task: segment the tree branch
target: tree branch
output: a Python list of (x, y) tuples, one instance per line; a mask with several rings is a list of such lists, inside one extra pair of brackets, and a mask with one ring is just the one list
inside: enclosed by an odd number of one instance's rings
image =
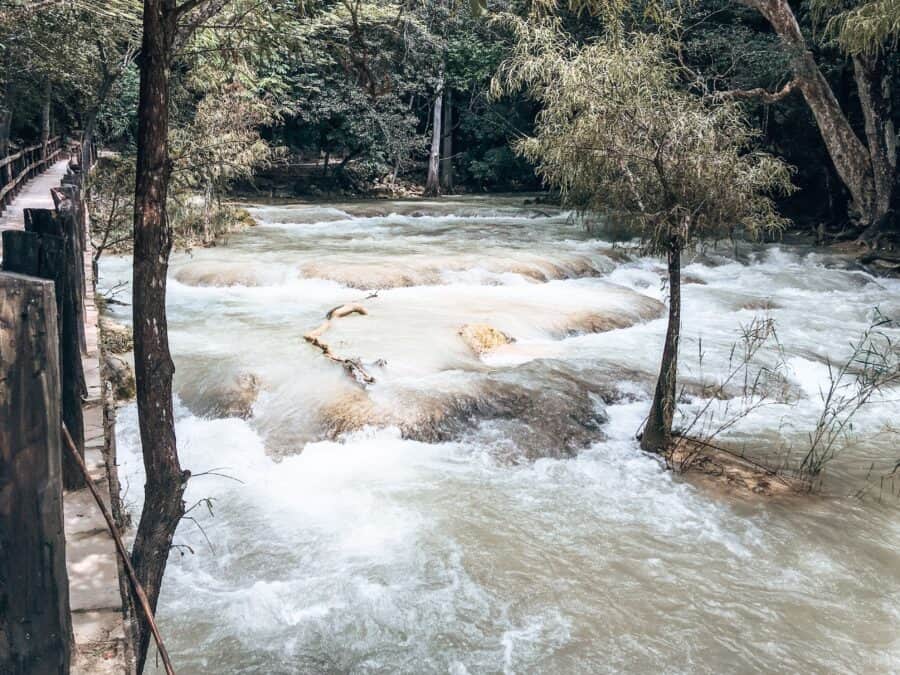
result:
[(205, 23), (222, 11), (230, 0), (186, 0), (175, 10), (179, 20), (195, 9), (200, 8), (188, 22), (179, 26), (174, 40), (173, 51), (177, 53), (197, 30)]
[(799, 80), (793, 79), (776, 92), (770, 92), (763, 88), (756, 88), (744, 90), (732, 90), (715, 92), (707, 97), (719, 100), (750, 100), (755, 99), (767, 104), (773, 104), (785, 98), (793, 92), (799, 85)]

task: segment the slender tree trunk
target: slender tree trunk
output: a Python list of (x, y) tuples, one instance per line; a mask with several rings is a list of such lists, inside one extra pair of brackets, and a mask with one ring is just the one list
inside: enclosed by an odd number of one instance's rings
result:
[(45, 82), (44, 95), (42, 109), (42, 124), (41, 131), (42, 159), (46, 159), (49, 153), (50, 125), (51, 102), (52, 88), (51, 82), (48, 76)]
[[(11, 129), (13, 100), (12, 85), (6, 80), (0, 77), (0, 160), (8, 154)], [(7, 51), (7, 57), (1, 65), (4, 70), (7, 75), (11, 66)], [(7, 181), (5, 171), (0, 174), (0, 185), (4, 185)]]
[(867, 143), (873, 172), (875, 193), (874, 206), (874, 220), (862, 238), (876, 240), (879, 234), (893, 223), (885, 222), (890, 219), (896, 219), (896, 214), (889, 213), (898, 208), (897, 137), (893, 121), (890, 69), (885, 55), (858, 55), (853, 58), (854, 72), (860, 103), (864, 118)]
[(97, 114), (96, 110), (87, 114), (82, 135), (81, 153), (79, 160), (82, 172), (86, 175), (91, 170), (93, 154), (92, 149), (95, 133)]
[(441, 73), (435, 96), (433, 111), (433, 126), (427, 178), (424, 192), (425, 196), (432, 197), (440, 195), (440, 182), (439, 178), (442, 119), (443, 84), (443, 73)]
[[(12, 109), (12, 101), (7, 96), (0, 104), (0, 160), (9, 154), (10, 139), (12, 118), (13, 114)], [(12, 164), (8, 164), (0, 170), (0, 186), (8, 184), (12, 179)]]
[(678, 347), (680, 331), (681, 297), (681, 282), (680, 269), (681, 247), (680, 243), (673, 243), (668, 252), (669, 307), (668, 322), (660, 370), (650, 411), (641, 439), (641, 448), (646, 451), (657, 452), (664, 450), (670, 445), (676, 400)]
[(9, 141), (11, 129), (12, 111), (4, 108), (0, 108), (0, 160), (8, 154), (9, 154)]
[(452, 91), (448, 88), (445, 95), (445, 104), (443, 115), (442, 156), (440, 166), (440, 180), (443, 192), (446, 194), (452, 193), (454, 188), (453, 161), (453, 145), (452, 141), (453, 125)]
[[(176, 447), (172, 395), (173, 364), (168, 345), (166, 310), (166, 278), (172, 239), (165, 210), (170, 169), (168, 150), (169, 73), (177, 16), (175, 0), (144, 0), (142, 49), (141, 53), (134, 225), (133, 302), (136, 388), (140, 432), (146, 476), (144, 505), (132, 552), (132, 563), (155, 612), (174, 532), (184, 512), (183, 494), (190, 473), (181, 469)], [(142, 670), (150, 637), (148, 625), (141, 616), (137, 646), (138, 672)]]
[(877, 221), (877, 192), (869, 152), (852, 128), (831, 88), (818, 66), (802, 34), (795, 16), (787, 0), (738, 0), (743, 4), (757, 10), (765, 17), (789, 52), (792, 71), (802, 93), (815, 119), (827, 149), (839, 176), (850, 192), (854, 205), (865, 225)]

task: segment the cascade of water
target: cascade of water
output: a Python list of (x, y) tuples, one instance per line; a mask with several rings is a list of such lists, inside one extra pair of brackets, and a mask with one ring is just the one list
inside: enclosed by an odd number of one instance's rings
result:
[[(632, 440), (647, 408), (664, 330), (662, 268), (658, 260), (626, 255), (552, 209), (521, 207), (521, 200), (490, 198), (430, 204), (368, 203), (255, 207), (259, 228), (230, 237), (229, 245), (173, 257), (169, 297), (182, 463), (196, 473), (216, 468), (242, 482), (211, 474), (191, 480), (188, 502), (213, 497), (215, 517), (201, 517), (205, 535), (186, 521), (176, 536), (197, 552), (170, 563), (159, 616), (182, 672), (407, 672), (790, 671), (887, 672), (900, 664), (900, 525), (895, 506), (850, 499), (813, 500), (790, 506), (713, 498), (667, 472)], [(702, 385), (725, 370), (739, 327), (762, 313), (775, 319), (786, 355), (789, 395), (780, 403), (754, 412), (728, 431), (729, 437), (764, 455), (789, 443), (799, 447), (817, 417), (828, 358), (840, 360), (878, 307), (887, 316), (900, 317), (900, 281), (876, 280), (828, 256), (793, 248), (745, 246), (740, 261), (713, 252), (686, 265), (681, 369), (687, 414), (701, 406)], [(862, 411), (856, 426), (859, 432), (829, 469), (829, 486), (848, 495), (859, 487), (872, 461), (884, 470), (896, 460), (900, 390)], [(328, 342), (341, 355), (361, 358), (377, 381), (365, 391), (301, 339), (332, 308), (378, 290), (365, 315), (343, 318), (329, 329)], [(142, 479), (135, 411), (128, 405), (120, 411), (118, 444), (128, 503), (139, 513)], [(251, 418), (217, 418), (233, 401), (217, 406), (223, 383), (250, 374), (255, 385)], [(488, 325), (516, 340), (479, 355), (458, 334), (463, 325)], [(106, 287), (131, 277), (127, 258), (105, 258), (101, 272)]]

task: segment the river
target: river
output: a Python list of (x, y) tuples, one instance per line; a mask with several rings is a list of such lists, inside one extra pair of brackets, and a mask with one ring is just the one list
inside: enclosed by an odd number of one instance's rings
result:
[[(194, 473), (186, 495), (191, 517), (178, 530), (160, 602), (159, 621), (179, 673), (603, 673), (897, 672), (900, 668), (900, 522), (897, 498), (879, 480), (899, 458), (900, 390), (891, 391), (857, 415), (851, 436), (827, 468), (822, 497), (775, 502), (709, 493), (640, 451), (633, 437), (647, 411), (665, 328), (661, 261), (628, 253), (549, 207), (525, 205), (519, 196), (425, 202), (262, 205), (250, 209), (259, 223), (217, 247), (173, 255), (168, 292), (170, 335), (176, 367), (177, 431), (182, 464)], [(763, 315), (775, 321), (782, 351), (766, 346), (759, 359), (783, 363), (785, 398), (750, 413), (720, 438), (756, 457), (794, 462), (822, 408), (820, 393), (828, 384), (827, 359), (839, 362), (877, 313), (900, 319), (900, 281), (874, 278), (835, 256), (787, 245), (741, 246), (692, 255), (685, 263), (682, 354), (683, 412), (687, 417), (704, 405), (702, 384), (723, 374), (741, 328)], [(119, 409), (117, 441), (126, 504), (138, 521), (144, 485), (134, 404)], [(361, 301), (369, 313), (337, 319), (324, 337), (338, 355), (359, 358), (377, 382), (366, 390), (301, 338), (338, 304)], [(243, 376), (260, 383), (251, 418), (223, 417), (217, 387)], [(479, 358), (457, 334), (468, 323), (487, 323), (516, 340)], [(100, 283), (107, 289), (131, 276), (127, 257), (103, 257)], [(128, 322), (128, 306), (112, 305), (114, 314)]]

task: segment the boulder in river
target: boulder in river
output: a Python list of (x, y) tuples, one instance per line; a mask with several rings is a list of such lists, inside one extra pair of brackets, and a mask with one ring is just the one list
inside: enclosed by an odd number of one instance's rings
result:
[(612, 330), (627, 328), (642, 322), (656, 319), (662, 317), (667, 309), (663, 303), (651, 297), (635, 293), (629, 293), (627, 297), (629, 305), (618, 308), (614, 307), (592, 310), (579, 311), (568, 314), (557, 323), (553, 330), (554, 334), (559, 337), (567, 337), (584, 334), (606, 332)]
[(260, 379), (252, 372), (240, 372), (223, 378), (211, 386), (204, 387), (201, 383), (193, 383), (183, 386), (179, 392), (182, 401), (193, 414), (203, 417), (235, 417), (243, 419), (250, 418), (261, 388)]
[(458, 334), (474, 353), (479, 356), (496, 348), (513, 342), (516, 340), (503, 332), (487, 324), (466, 324), (459, 329)]
[(552, 359), (542, 359), (506, 370), (487, 373), (464, 373), (426, 389), (385, 389), (378, 391), (349, 391), (320, 408), (321, 422), (326, 433), (332, 438), (370, 426), (398, 428), (404, 438), (427, 442), (441, 442), (468, 439), (488, 448), (501, 459), (510, 460), (571, 456), (604, 436), (601, 428), (606, 421), (605, 404), (623, 398), (618, 386), (622, 380), (642, 376), (612, 366), (586, 371)]
[(174, 278), (184, 285), (206, 287), (256, 286), (261, 285), (259, 268), (249, 264), (231, 262), (227, 263), (219, 261), (193, 261), (174, 272)]

